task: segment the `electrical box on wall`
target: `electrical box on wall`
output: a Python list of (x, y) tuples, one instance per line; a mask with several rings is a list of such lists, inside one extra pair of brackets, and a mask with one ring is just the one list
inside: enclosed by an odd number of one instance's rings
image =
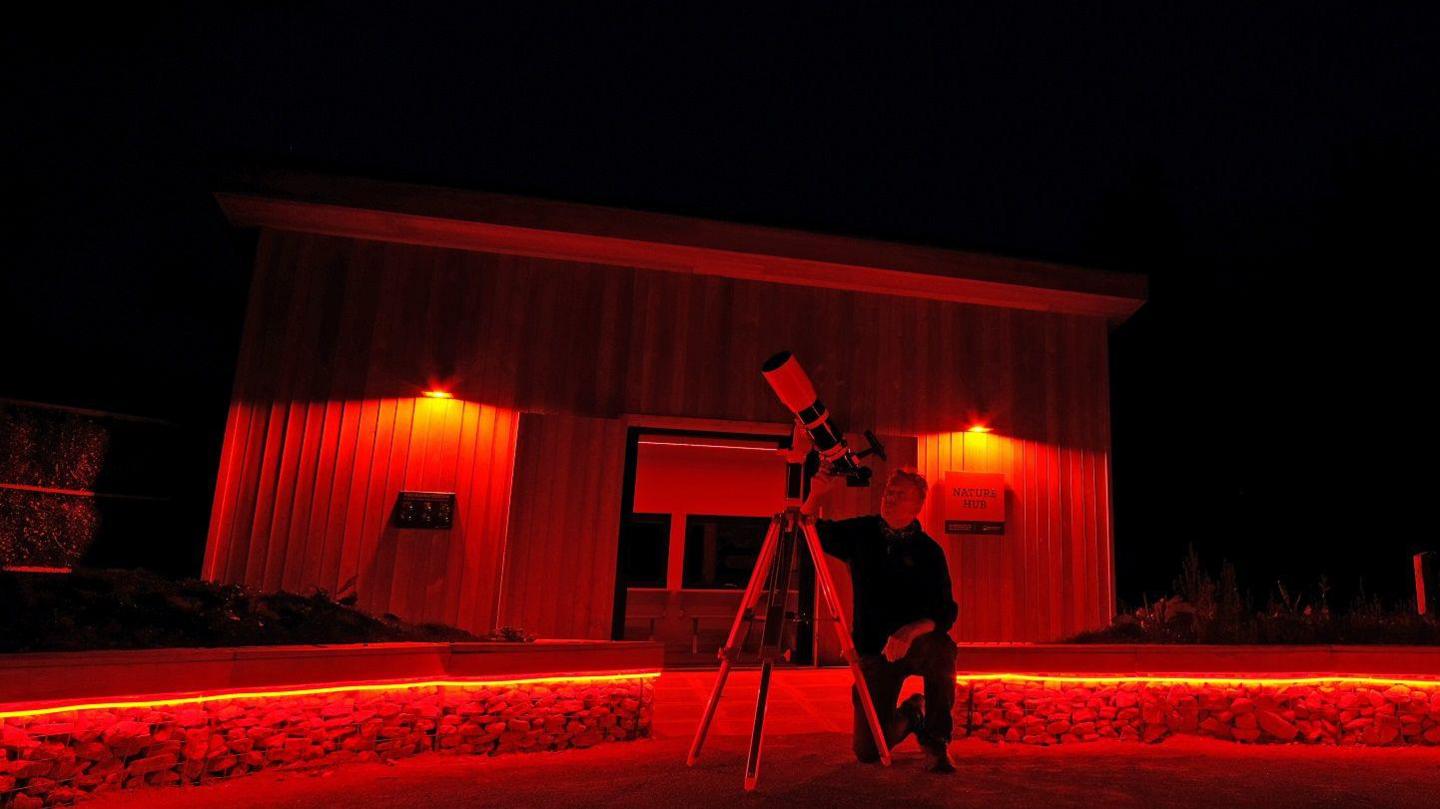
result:
[(401, 491), (394, 512), (393, 522), (397, 528), (447, 530), (453, 528), (456, 498), (453, 492), (429, 492)]

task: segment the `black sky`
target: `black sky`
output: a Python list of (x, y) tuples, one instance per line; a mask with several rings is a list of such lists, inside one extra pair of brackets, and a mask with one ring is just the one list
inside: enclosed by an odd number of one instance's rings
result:
[(291, 166), (957, 247), (1149, 274), (1152, 302), (1112, 337), (1116, 540), (1122, 598), (1166, 588), (1188, 542), (1213, 563), (1229, 557), (1262, 603), (1278, 575), (1301, 587), (1325, 571), (1343, 595), (1363, 575), (1368, 589), (1402, 597), (1411, 547), (1434, 541), (1428, 511), (1433, 345), (1428, 329), (1440, 139), (1440, 25), (1425, 4), (1374, 9), (1372, 4), (1064, 4), (986, 12), (960, 4), (876, 4), (862, 12), (822, 6), (739, 7), (699, 16), (686, 4), (520, 4), (511, 10), (363, 13), (350, 4), (267, 4), (186, 13), (65, 16), (4, 31), (9, 264), (3, 271), (0, 394), (172, 418), (192, 434), (183, 494), (197, 515), (193, 535), (178, 540), (198, 559), (248, 281), (246, 241), (229, 230), (208, 192), (231, 166)]

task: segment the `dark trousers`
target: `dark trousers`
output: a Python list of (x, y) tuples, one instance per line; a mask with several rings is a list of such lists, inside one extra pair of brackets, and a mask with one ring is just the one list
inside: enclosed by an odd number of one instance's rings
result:
[[(906, 737), (909, 730), (905, 716), (896, 710), (903, 681), (914, 674), (923, 677), (926, 704), (924, 728), (917, 735), (917, 741), (928, 750), (942, 749), (950, 742), (952, 731), (952, 711), (955, 699), (956, 645), (947, 633), (931, 632), (914, 639), (905, 657), (891, 664), (881, 655), (861, 655), (860, 665), (880, 723), (885, 732), (887, 746), (892, 748)], [(878, 761), (878, 752), (856, 688), (852, 685), (852, 701), (854, 712), (853, 749), (860, 762)]]

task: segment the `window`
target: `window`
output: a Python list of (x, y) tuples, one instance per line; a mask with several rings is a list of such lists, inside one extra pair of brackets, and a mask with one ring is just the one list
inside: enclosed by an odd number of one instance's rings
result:
[(623, 567), (621, 574), (623, 582), (627, 587), (665, 587), (667, 569), (671, 518), (669, 514), (633, 514), (626, 520), (621, 533)]
[(748, 582), (770, 522), (769, 517), (748, 517), (691, 515), (686, 520), (683, 588), (703, 589), (744, 589)]

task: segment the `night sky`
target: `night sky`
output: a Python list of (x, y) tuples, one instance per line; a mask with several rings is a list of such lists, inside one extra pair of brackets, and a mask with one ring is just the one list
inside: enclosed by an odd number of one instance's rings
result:
[(209, 193), (228, 169), (250, 166), (286, 167), (513, 193), (1046, 259), (1149, 275), (1151, 302), (1112, 336), (1115, 520), (1119, 590), (1126, 603), (1167, 589), (1189, 542), (1213, 565), (1231, 559), (1260, 605), (1282, 575), (1293, 590), (1327, 573), (1341, 600), (1364, 578), (1366, 591), (1409, 598), (1409, 553), (1435, 543), (1428, 470), (1433, 453), (1431, 294), (1440, 173), (1440, 21), (1432, 11), (1300, 4), (1077, 4), (990, 13), (879, 4), (859, 14), (820, 6), (696, 16), (655, 4), (568, 8), (526, 3), (518, 13), (359, 14), (349, 5), (263, 3), (259, 8), (105, 19), (81, 14), (6, 28), (3, 36), (8, 260), (0, 276), (0, 395), (169, 418), (181, 426), (176, 494), (190, 516), (167, 542), (197, 571), (249, 277), (248, 239), (229, 228)]

